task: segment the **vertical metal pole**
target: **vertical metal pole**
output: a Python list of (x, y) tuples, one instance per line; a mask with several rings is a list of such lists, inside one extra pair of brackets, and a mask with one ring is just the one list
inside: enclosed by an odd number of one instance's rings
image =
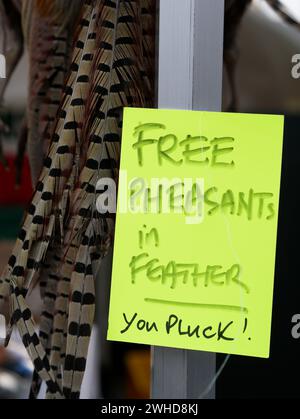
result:
[[(159, 37), (159, 57), (158, 104), (159, 108), (198, 110), (221, 111), (222, 97), (223, 51), (224, 17), (224, 0), (160, 0)], [(173, 399), (198, 398), (204, 393), (214, 378), (216, 371), (216, 359), (215, 354), (166, 348), (154, 347), (152, 351), (152, 398), (169, 398)], [(213, 385), (204, 397), (208, 398), (215, 398), (215, 389)]]

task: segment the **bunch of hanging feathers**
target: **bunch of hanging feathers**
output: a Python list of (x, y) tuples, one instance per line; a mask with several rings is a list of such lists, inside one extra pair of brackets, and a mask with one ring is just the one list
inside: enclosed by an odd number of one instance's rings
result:
[[(154, 90), (153, 86), (155, 19), (155, 0), (85, 0), (82, 8), (70, 66), (49, 147), (31, 204), (24, 218), (23, 225), (11, 257), (0, 281), (0, 301), (2, 305), (8, 302), (10, 307), (10, 316), (7, 340), (8, 344), (12, 326), (16, 325), (35, 368), (31, 396), (36, 398), (43, 380), (47, 386), (47, 398), (79, 398), (95, 310), (95, 278), (99, 279), (99, 267), (111, 244), (114, 230), (114, 220), (112, 215), (103, 216), (96, 211), (96, 199), (102, 191), (96, 190), (97, 181), (102, 177), (110, 177), (117, 181), (123, 110), (124, 106), (153, 107)], [(38, 331), (25, 297), (36, 284), (40, 285), (43, 307)]]

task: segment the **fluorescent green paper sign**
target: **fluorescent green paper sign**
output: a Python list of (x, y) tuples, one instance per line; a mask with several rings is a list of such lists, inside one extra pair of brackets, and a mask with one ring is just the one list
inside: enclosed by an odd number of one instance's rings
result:
[(114, 255), (109, 321), (108, 339), (112, 340), (179, 348), (262, 357), (269, 356), (276, 243), (284, 118), (279, 116), (215, 113), (165, 110), (125, 109)]

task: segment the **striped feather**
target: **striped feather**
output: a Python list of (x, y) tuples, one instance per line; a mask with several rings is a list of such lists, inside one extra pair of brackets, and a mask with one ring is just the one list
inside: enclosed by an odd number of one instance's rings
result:
[(11, 303), (14, 317), (14, 321), (20, 331), (24, 345), (27, 350), (29, 355), (33, 361), (34, 368), (47, 385), (47, 387), (51, 392), (62, 395), (61, 389), (55, 379), (50, 367), (45, 350), (40, 343), (35, 331), (36, 328), (34, 322), (32, 322), (32, 316), (30, 311), (25, 302), (23, 293), (14, 281), (11, 281)]

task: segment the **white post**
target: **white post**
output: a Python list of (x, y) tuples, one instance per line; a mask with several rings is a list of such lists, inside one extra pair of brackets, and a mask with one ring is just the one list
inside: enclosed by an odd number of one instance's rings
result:
[[(160, 0), (159, 19), (159, 57), (158, 104), (159, 108), (198, 110), (221, 111), (222, 95), (224, 8), (224, 0)], [(152, 349), (152, 397), (178, 399), (199, 398), (202, 393), (207, 398), (215, 398), (215, 387), (210, 385), (213, 381), (216, 371), (216, 354), (156, 347)]]

